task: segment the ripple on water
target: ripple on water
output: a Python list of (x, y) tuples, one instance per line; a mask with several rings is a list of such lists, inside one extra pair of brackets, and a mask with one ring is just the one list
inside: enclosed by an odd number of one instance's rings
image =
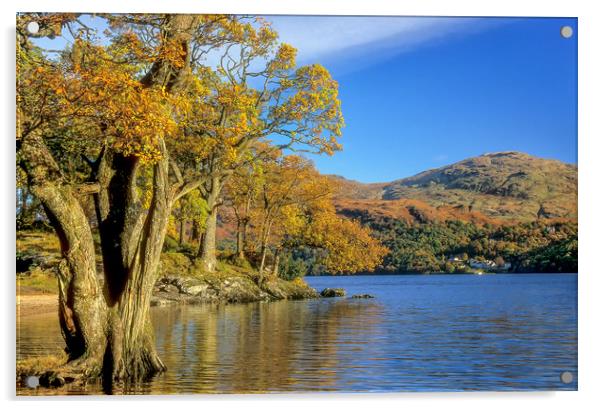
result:
[[(374, 299), (325, 299), (222, 306), (199, 306), (159, 307), (152, 310), (158, 350), (169, 370), (151, 381), (117, 391), (125, 393), (246, 393), (300, 391), (374, 391), (535, 390), (574, 390), (577, 386), (577, 343), (576, 274), (549, 275), (423, 276), (308, 277), (308, 281), (316, 288), (344, 287), (348, 294), (367, 293), (375, 295)], [(18, 333), (17, 359), (59, 352), (63, 346), (56, 315), (22, 317)], [(85, 390), (73, 388), (68, 393), (102, 393), (99, 386), (91, 385)], [(573, 373), (573, 382), (564, 385), (559, 378), (564, 370)]]

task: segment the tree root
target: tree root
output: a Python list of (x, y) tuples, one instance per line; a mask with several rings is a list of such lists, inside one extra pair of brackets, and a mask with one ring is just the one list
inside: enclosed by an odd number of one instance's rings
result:
[(81, 357), (71, 361), (55, 369), (49, 370), (40, 375), (39, 380), (41, 386), (46, 387), (59, 387), (76, 382), (79, 384), (85, 384), (88, 380), (101, 378), (102, 372), (102, 361), (97, 358), (87, 357)]
[(141, 357), (126, 364), (122, 361), (114, 369), (111, 365), (107, 367), (105, 361), (97, 357), (85, 356), (60, 364), (54, 368), (44, 370), (43, 368), (25, 369), (18, 373), (17, 380), (20, 386), (27, 387), (27, 379), (31, 376), (38, 376), (40, 387), (51, 388), (60, 388), (72, 383), (83, 387), (90, 382), (101, 382), (106, 393), (113, 393), (114, 386), (123, 382), (146, 380), (159, 373), (164, 372), (166, 368), (157, 355), (153, 353), (146, 353)]
[(24, 359), (17, 362), (16, 373), (16, 377), (17, 385), (21, 387), (31, 387), (32, 377), (37, 379), (34, 384), (44, 387), (60, 387), (67, 384), (76, 383), (84, 385), (89, 381), (93, 381), (102, 379), (103, 364), (102, 360), (88, 356), (83, 356), (77, 359), (68, 361), (66, 355), (50, 355), (41, 357)]

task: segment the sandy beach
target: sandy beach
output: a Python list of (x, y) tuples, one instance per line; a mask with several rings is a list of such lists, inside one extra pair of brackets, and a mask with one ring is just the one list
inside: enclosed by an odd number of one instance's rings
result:
[(17, 306), (17, 317), (21, 317), (52, 312), (57, 311), (58, 301), (58, 296), (55, 294), (28, 294), (26, 295), (17, 295), (16, 300)]

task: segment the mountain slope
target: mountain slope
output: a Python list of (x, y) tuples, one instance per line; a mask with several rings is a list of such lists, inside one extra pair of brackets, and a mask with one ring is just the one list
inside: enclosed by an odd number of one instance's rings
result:
[(336, 205), (341, 209), (374, 211), (410, 221), (424, 221), (421, 215), (416, 216), (415, 208), (428, 207), (426, 220), (446, 220), (453, 218), (469, 221), (480, 222), (489, 218), (493, 221), (508, 222), (528, 221), (539, 219), (558, 219), (577, 220), (577, 166), (558, 161), (539, 158), (518, 152), (498, 152), (471, 158), (443, 167), (422, 172), (414, 176), (382, 184), (365, 184), (344, 180)]

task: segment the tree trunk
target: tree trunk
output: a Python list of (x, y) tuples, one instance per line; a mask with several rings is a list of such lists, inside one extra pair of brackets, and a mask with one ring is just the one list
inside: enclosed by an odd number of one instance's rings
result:
[(216, 243), (217, 221), (217, 216), (219, 204), (218, 202), (222, 186), (222, 182), (219, 177), (215, 176), (211, 178), (210, 184), (206, 198), (208, 208), (208, 212), (204, 236), (204, 240), (202, 241), (201, 264), (204, 270), (208, 272), (212, 272), (215, 271), (216, 263)]
[(192, 220), (191, 222), (192, 226), (190, 239), (192, 243), (197, 243), (200, 241), (201, 229), (199, 228), (199, 224), (196, 220)]
[(62, 333), (66, 343), (66, 349), (71, 365), (85, 366), (88, 373), (100, 375), (103, 355), (105, 351), (106, 328), (105, 324), (107, 311), (102, 292), (97, 279), (93, 236), (84, 211), (74, 192), (73, 188), (62, 183), (62, 178), (59, 168), (44, 144), (41, 137), (30, 134), (22, 141), (21, 154), (21, 164), (28, 176), (28, 183), (33, 194), (40, 200), (49, 220), (59, 239), (63, 259), (58, 267), (57, 273), (59, 288), (59, 320)]
[(210, 208), (210, 210), (207, 217), (205, 230), (201, 250), (201, 261), (203, 269), (208, 272), (212, 272), (215, 271), (216, 263), (216, 242), (217, 220), (217, 207)]
[(259, 272), (259, 283), (262, 284), (264, 277), (264, 273), (268, 244), (268, 240), (271, 228), (272, 222), (270, 221), (266, 221), (262, 230), (261, 243), (261, 258)]
[(107, 303), (110, 308), (109, 321), (110, 334), (109, 341), (109, 353), (105, 360), (106, 370), (112, 373), (113, 378), (123, 378), (136, 379), (163, 371), (165, 367), (156, 353), (152, 327), (149, 316), (150, 300), (154, 286), (159, 274), (160, 257), (172, 204), (172, 195), (169, 188), (167, 167), (169, 159), (165, 158), (153, 166), (152, 199), (148, 209), (142, 207), (137, 197), (137, 188), (136, 177), (139, 166), (138, 160), (118, 156), (113, 159), (115, 173), (109, 187), (109, 195), (111, 202), (111, 209), (101, 224), (101, 241), (105, 271), (105, 284), (107, 296)]
[(185, 240), (184, 238), (185, 226), (185, 222), (184, 220), (180, 220), (179, 233), (179, 245), (182, 246)]
[(242, 237), (242, 247), (243, 255), (246, 259), (246, 254), (248, 251), (248, 239), (247, 241), (248, 235), (248, 228), (250, 220), (250, 219), (246, 216), (243, 222)]
[(189, 232), (187, 236), (186, 242), (190, 243), (194, 242), (195, 239), (196, 241), (197, 234), (195, 231), (195, 221), (193, 220), (189, 220), (189, 223), (190, 229), (188, 230)]
[(251, 192), (247, 192), (247, 199), (245, 203), (244, 217), (242, 219), (242, 237), (241, 250), (244, 259), (247, 251), (247, 244), (248, 228), (250, 221), (250, 215), (252, 199)]
[(199, 258), (201, 257), (205, 238), (205, 234), (204, 232), (199, 235), (199, 240), (197, 252), (196, 257)]
[(281, 252), (280, 248), (277, 248), (275, 252), (274, 258), (273, 269), (273, 275), (276, 277), (278, 277), (279, 272), (280, 256), (280, 252)]
[(59, 375), (78, 373), (88, 376), (102, 375), (106, 379), (137, 379), (151, 375), (165, 369), (155, 350), (153, 332), (149, 314), (152, 291), (158, 275), (160, 257), (172, 203), (167, 177), (167, 158), (154, 165), (153, 196), (148, 209), (142, 209), (136, 196), (136, 184), (137, 162), (119, 156), (111, 162), (115, 171), (108, 186), (110, 210), (105, 213), (101, 212), (100, 230), (105, 276), (105, 292), (101, 291), (96, 274), (94, 242), (88, 219), (71, 186), (60, 184), (60, 172), (40, 141), (34, 138), (22, 147), (23, 162), (28, 171), (32, 191), (41, 202), (60, 240), (63, 259), (58, 268), (59, 294), (59, 318), (69, 357), (67, 366), (59, 370)]
[[(59, 238), (63, 258), (58, 269), (59, 293), (59, 318), (69, 357), (67, 365), (58, 369), (58, 375), (78, 373), (86, 377), (102, 375), (104, 380), (128, 378), (134, 380), (149, 376), (165, 369), (155, 349), (153, 331), (149, 315), (151, 294), (159, 272), (159, 261), (175, 191), (169, 186), (168, 175), (169, 156), (162, 138), (157, 139), (163, 157), (152, 166), (153, 175), (150, 205), (145, 206), (138, 196), (137, 174), (141, 165), (137, 159), (104, 149), (97, 167), (91, 174), (93, 181), (99, 185), (99, 191), (95, 195), (95, 208), (99, 226), (105, 278), (103, 292), (100, 288), (96, 273), (94, 241), (89, 223), (79, 199), (77, 186), (70, 186), (41, 136), (30, 130), (23, 132), (21, 126), (17, 135), (20, 165), (25, 170), (31, 191), (40, 201)], [(199, 22), (197, 15), (166, 15), (162, 36), (162, 41), (173, 41), (182, 46), (181, 63), (175, 64), (171, 59), (157, 58), (141, 81), (142, 86), (149, 87), (161, 84), (167, 92), (173, 93), (185, 86), (190, 70), (189, 41)]]
[(244, 260), (245, 258), (244, 245), (243, 220), (238, 220), (237, 225), (237, 238), (236, 242), (237, 248), (237, 256), (240, 260)]
[(261, 251), (261, 258), (259, 270), (259, 284), (263, 283), (264, 278), (264, 274), (265, 264), (267, 252), (267, 246), (262, 246)]

